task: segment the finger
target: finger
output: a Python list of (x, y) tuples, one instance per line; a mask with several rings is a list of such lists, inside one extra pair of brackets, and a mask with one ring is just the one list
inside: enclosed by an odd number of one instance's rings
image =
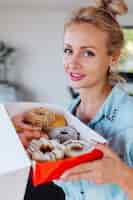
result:
[(99, 184), (103, 184), (106, 183), (101, 176), (98, 176), (98, 174), (94, 172), (93, 173), (88, 171), (88, 172), (83, 173), (79, 174), (76, 174), (68, 176), (61, 180), (66, 181), (73, 181), (86, 180), (90, 182), (91, 183)]
[(81, 173), (88, 170), (88, 163), (84, 163), (82, 164), (81, 164), (72, 168), (68, 170), (64, 173), (64, 176), (67, 176), (68, 174)]
[(102, 144), (98, 143), (99, 144), (96, 144), (95, 148), (101, 150), (103, 152), (104, 156), (104, 157), (108, 157), (117, 158), (117, 156), (115, 152), (106, 144)]
[(21, 142), (25, 148), (27, 148), (29, 144), (29, 143), (23, 134), (19, 134), (19, 137)]
[(33, 131), (32, 133), (32, 137), (35, 139), (39, 139), (41, 136), (41, 132), (39, 131)]
[(93, 172), (91, 171), (95, 171), (94, 170), (99, 168), (101, 162), (100, 161), (102, 160), (98, 160), (94, 161), (85, 163), (83, 163), (68, 170), (62, 175), (63, 178), (71, 175), (77, 174), (84, 173), (88, 171)]
[(32, 133), (29, 131), (26, 131), (19, 133), (19, 135), (18, 135), (21, 141), (25, 148), (27, 148), (28, 147), (30, 142), (34, 139)]
[(61, 176), (61, 180), (64, 181), (76, 181), (80, 180), (80, 177), (75, 175), (70, 175), (72, 176), (62, 177)]
[(29, 140), (35, 139), (39, 139), (41, 135), (39, 131), (23, 131), (22, 134)]
[(83, 179), (85, 179), (85, 173), (80, 173), (82, 174), (74, 174), (63, 177), (65, 176), (62, 176), (60, 177), (62, 181), (77, 181)]
[(83, 172), (85, 173), (75, 174), (69, 175), (65, 177), (61, 177), (61, 180), (64, 181), (73, 181), (86, 180), (92, 183), (101, 183), (102, 181), (95, 178), (94, 173), (88, 172)]

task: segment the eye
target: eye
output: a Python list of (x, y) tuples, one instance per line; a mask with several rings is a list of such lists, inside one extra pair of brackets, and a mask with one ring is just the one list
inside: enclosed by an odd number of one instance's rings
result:
[(64, 48), (64, 54), (69, 54), (67, 55), (72, 54), (73, 50), (72, 52), (72, 49), (68, 48)]
[(84, 51), (83, 53), (85, 57), (88, 57), (93, 56), (91, 57), (95, 56), (95, 53), (89, 50)]

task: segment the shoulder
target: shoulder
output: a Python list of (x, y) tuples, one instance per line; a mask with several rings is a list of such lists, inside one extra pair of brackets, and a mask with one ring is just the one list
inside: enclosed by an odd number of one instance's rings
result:
[(133, 97), (129, 95), (129, 93), (122, 88), (119, 88), (120, 93), (119, 91), (118, 93), (119, 97), (118, 98), (117, 106), (119, 111), (119, 119), (120, 117), (123, 118), (123, 119), (128, 121), (130, 122), (131, 120), (132, 124), (132, 128), (133, 126)]
[(112, 94), (111, 94), (106, 107), (107, 107), (107, 111), (111, 118), (114, 119), (114, 123), (119, 127), (120, 127), (121, 130), (124, 129), (133, 127), (133, 97), (129, 95), (129, 93), (121, 86), (123, 85), (118, 85), (112, 90)]

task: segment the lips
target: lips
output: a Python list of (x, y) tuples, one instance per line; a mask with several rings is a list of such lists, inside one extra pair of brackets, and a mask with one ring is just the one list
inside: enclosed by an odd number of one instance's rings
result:
[(86, 75), (82, 75), (77, 73), (70, 73), (69, 75), (71, 80), (74, 81), (79, 81), (85, 78)]

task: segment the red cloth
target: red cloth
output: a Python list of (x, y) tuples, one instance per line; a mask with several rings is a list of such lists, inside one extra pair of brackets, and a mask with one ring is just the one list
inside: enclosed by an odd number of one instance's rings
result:
[(32, 181), (34, 186), (36, 186), (40, 184), (49, 182), (55, 179), (58, 179), (65, 171), (66, 170), (79, 164), (84, 162), (91, 161), (99, 159), (103, 157), (103, 153), (99, 150), (98, 149), (94, 149), (94, 150), (90, 152), (76, 157), (64, 159), (64, 160), (53, 161), (49, 161), (44, 163), (41, 163), (37, 162), (33, 171), (32, 172)]

